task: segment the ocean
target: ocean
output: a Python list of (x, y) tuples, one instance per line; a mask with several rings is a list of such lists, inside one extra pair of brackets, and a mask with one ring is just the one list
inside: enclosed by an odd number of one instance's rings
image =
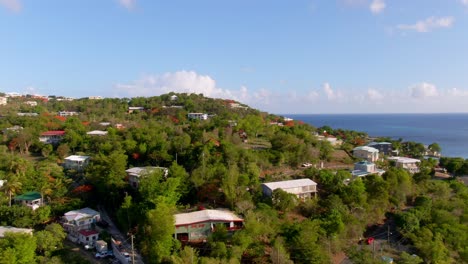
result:
[(297, 114), (283, 115), (296, 120), (300, 120), (315, 127), (319, 127), (327, 125), (334, 129), (338, 128), (365, 132), (372, 137), (389, 137), (393, 139), (397, 139), (401, 138), (405, 141), (413, 141), (422, 143), (426, 145), (436, 142), (441, 146), (443, 156), (468, 158), (468, 114), (447, 114), (442, 114)]

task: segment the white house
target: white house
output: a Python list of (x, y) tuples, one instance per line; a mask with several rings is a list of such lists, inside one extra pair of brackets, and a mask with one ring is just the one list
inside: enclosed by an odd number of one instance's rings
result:
[(190, 119), (207, 120), (208, 118), (208, 114), (204, 113), (188, 113), (187, 117)]
[(354, 164), (354, 170), (352, 171), (352, 175), (356, 177), (363, 177), (372, 174), (377, 174), (381, 175), (386, 172), (385, 171), (380, 169), (377, 169), (376, 165), (372, 162), (367, 161), (365, 160), (366, 161), (361, 161)]
[(343, 142), (342, 140), (338, 139), (337, 138), (332, 136), (328, 136), (318, 135), (317, 138), (320, 141), (327, 141), (333, 146), (341, 146)]
[(89, 163), (90, 157), (88, 156), (73, 155), (69, 156), (64, 159), (64, 163), (62, 164), (65, 169), (72, 169), (80, 171), (84, 169)]
[(0, 105), (6, 105), (7, 103), (7, 97), (0, 97)]
[(364, 159), (370, 162), (374, 162), (378, 160), (379, 158), (379, 150), (375, 148), (367, 146), (361, 146), (353, 149), (353, 156), (356, 158), (360, 159)]
[(395, 163), (395, 167), (400, 168), (402, 168), (413, 174), (419, 172), (419, 163), (421, 162), (420, 160), (406, 157), (389, 157), (388, 160), (396, 162)]
[(60, 111), (59, 113), (58, 111), (58, 116), (65, 117), (79, 115), (79, 112), (71, 111)]
[(79, 230), (78, 233), (78, 244), (87, 245), (94, 247), (99, 238), (99, 232), (98, 232), (94, 230)]
[(162, 170), (163, 176), (167, 178), (168, 172), (169, 172), (167, 168), (163, 167), (134, 167), (126, 170), (128, 177), (129, 183), (132, 187), (137, 188), (139, 187), (140, 178), (146, 175), (150, 174), (156, 170)]
[(37, 106), (37, 102), (35, 101), (27, 101), (24, 103), (30, 106)]
[(94, 225), (100, 220), (100, 213), (90, 208), (82, 208), (82, 209), (70, 211), (64, 214), (61, 221), (64, 228), (72, 237), (78, 238), (78, 231), (83, 230), (88, 230), (92, 229)]
[(263, 194), (267, 196), (271, 197), (274, 190), (281, 189), (286, 192), (296, 195), (300, 199), (304, 199), (312, 197), (312, 193), (316, 194), (317, 190), (317, 183), (307, 178), (304, 179), (302, 179), (274, 182), (264, 183), (260, 186), (262, 186)]
[(43, 200), (41, 194), (38, 192), (27, 192), (23, 194), (15, 197), (14, 198), (15, 202), (31, 208), (32, 210), (36, 210), (38, 208), (43, 205)]
[(144, 111), (146, 109), (143, 107), (136, 106), (138, 107), (128, 107), (128, 113), (131, 113), (140, 111)]

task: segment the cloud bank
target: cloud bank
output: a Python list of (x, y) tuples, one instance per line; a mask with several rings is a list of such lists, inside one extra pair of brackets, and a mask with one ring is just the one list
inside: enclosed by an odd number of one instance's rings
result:
[(445, 28), (451, 28), (455, 22), (455, 18), (451, 16), (446, 16), (448, 17), (439, 17), (441, 18), (434, 17), (430, 17), (424, 20), (417, 21), (415, 24), (401, 24), (397, 26), (398, 29), (402, 31), (413, 31), (421, 33), (425, 33), (430, 32), (436, 29)]
[(352, 89), (345, 87), (334, 87), (330, 82), (325, 82), (317, 88), (311, 87), (305, 91), (290, 89), (277, 90), (269, 88), (248, 89), (246, 85), (233, 89), (220, 88), (214, 78), (208, 75), (200, 74), (194, 71), (178, 71), (159, 74), (147, 74), (129, 83), (119, 83), (114, 85), (114, 92), (117, 97), (155, 96), (171, 92), (182, 93), (191, 93), (202, 94), (208, 97), (237, 100), (259, 110), (275, 113), (371, 113), (400, 112), (404, 113), (421, 112), (468, 112), (466, 101), (468, 97), (468, 90), (457, 88), (440, 89), (436, 85), (429, 82), (422, 82), (391, 90), (374, 88), (366, 88)]
[(118, 0), (118, 2), (119, 4), (127, 9), (132, 10), (136, 5), (136, 0)]
[(22, 3), (18, 0), (0, 0), (0, 5), (4, 7), (10, 11), (17, 13), (21, 11), (22, 9)]
[(373, 0), (370, 5), (369, 7), (370, 11), (374, 14), (378, 14), (382, 12), (383, 12), (386, 7), (384, 0)]

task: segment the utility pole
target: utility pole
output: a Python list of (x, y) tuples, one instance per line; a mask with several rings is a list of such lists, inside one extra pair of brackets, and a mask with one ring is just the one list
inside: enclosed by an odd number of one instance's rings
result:
[(132, 263), (135, 263), (135, 259), (134, 246), (133, 240), (134, 236), (135, 235), (131, 234), (131, 242), (132, 258)]

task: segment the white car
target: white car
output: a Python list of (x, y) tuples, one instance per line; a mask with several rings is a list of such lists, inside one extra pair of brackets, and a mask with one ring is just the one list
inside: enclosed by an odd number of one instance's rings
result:
[(312, 164), (310, 163), (304, 163), (300, 166), (307, 168), (312, 166)]

